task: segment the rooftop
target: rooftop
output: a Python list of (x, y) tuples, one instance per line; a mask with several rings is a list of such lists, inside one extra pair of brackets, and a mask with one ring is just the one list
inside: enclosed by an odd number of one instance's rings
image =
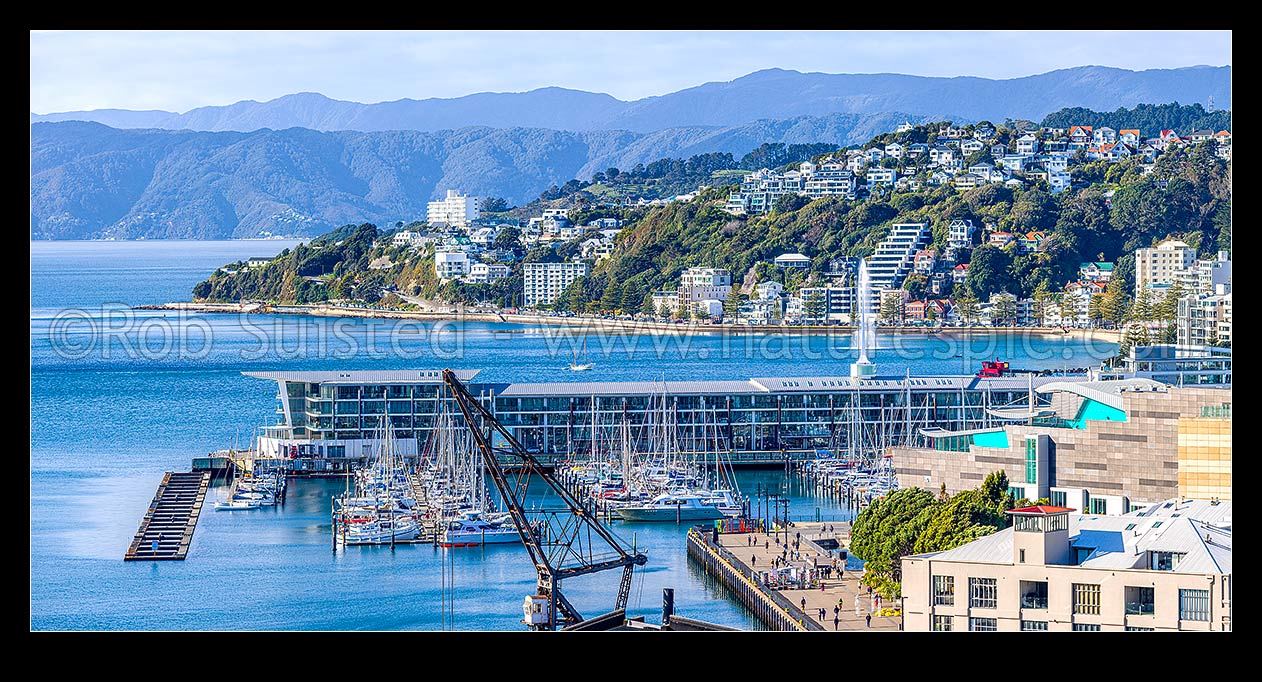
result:
[[(1231, 551), (1230, 502), (1190, 501), (1170, 500), (1143, 511), (1122, 516), (1068, 515), (1070, 548), (1091, 551), (1079, 565), (1088, 568), (1148, 570), (1149, 552), (1172, 552), (1183, 556), (1171, 572), (1231, 574)], [(1013, 564), (1013, 528), (1009, 527), (951, 550), (918, 555), (917, 558), (969, 563)], [(1151, 510), (1161, 510), (1161, 513), (1147, 513)]]
[(1012, 514), (1038, 514), (1043, 515), (1069, 512), (1077, 510), (1071, 508), (1065, 507), (1046, 505), (1037, 505), (1013, 509), (1006, 512)]

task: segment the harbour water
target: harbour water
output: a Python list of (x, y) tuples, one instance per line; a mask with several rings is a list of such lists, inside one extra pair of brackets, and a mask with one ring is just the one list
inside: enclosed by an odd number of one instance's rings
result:
[[(192, 457), (248, 440), (253, 427), (274, 421), (275, 384), (242, 376), (241, 370), (321, 369), (480, 368), (484, 379), (515, 381), (698, 379), (848, 374), (848, 336), (625, 338), (588, 343), (594, 369), (576, 377), (562, 370), (572, 359), (570, 347), (547, 333), (497, 324), (432, 325), (285, 316), (181, 315), (171, 312), (129, 312), (121, 306), (187, 300), (192, 286), (219, 265), (249, 257), (273, 255), (293, 242), (40, 242), (31, 244), (31, 624), (34, 629), (442, 629), (520, 629), (520, 603), (535, 581), (524, 550), (516, 545), (438, 551), (431, 547), (363, 548), (332, 554), (328, 500), (341, 481), (301, 480), (291, 487), (284, 508), (202, 515), (187, 561), (161, 564), (123, 563), (122, 555), (164, 470), (187, 470)], [(1075, 337), (1028, 339), (1018, 334), (976, 335), (964, 359), (956, 341), (922, 337), (879, 337), (874, 360), (882, 374), (970, 374), (982, 357), (1002, 356), (1016, 367), (1035, 369), (1094, 365), (1116, 347)], [(756, 621), (686, 561), (682, 528), (671, 524), (616, 524), (615, 531), (647, 550), (650, 564), (638, 571), (628, 611), (656, 620), (663, 587), (674, 587), (679, 614), (743, 628), (758, 628)], [(828, 500), (814, 500), (777, 471), (742, 471), (738, 475), (745, 491), (761, 485), (788, 486), (794, 518), (843, 520), (850, 511)], [(609, 610), (618, 576), (610, 574), (574, 580), (565, 593), (587, 615)], [(443, 561), (455, 561), (454, 613), (443, 617)]]

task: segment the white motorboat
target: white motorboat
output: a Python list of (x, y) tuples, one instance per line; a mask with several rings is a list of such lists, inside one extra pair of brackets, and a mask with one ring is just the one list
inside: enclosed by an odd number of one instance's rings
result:
[(382, 545), (415, 540), (421, 535), (422, 527), (412, 516), (378, 516), (372, 520), (345, 523), (344, 539), (345, 545)]
[(700, 495), (689, 493), (666, 493), (657, 496), (646, 505), (629, 505), (616, 508), (614, 512), (620, 518), (627, 521), (666, 522), (700, 521), (721, 519), (725, 516), (718, 506), (707, 504)]
[(510, 518), (506, 524), (489, 516), (485, 517), (478, 512), (469, 511), (462, 514), (456, 519), (450, 521), (439, 544), (445, 547), (458, 547), (479, 546), (485, 544), (502, 544), (519, 542), (520, 536)]
[(214, 508), (215, 511), (224, 511), (247, 510), (259, 509), (263, 506), (262, 503), (255, 501), (231, 500), (226, 502), (220, 501), (215, 503)]

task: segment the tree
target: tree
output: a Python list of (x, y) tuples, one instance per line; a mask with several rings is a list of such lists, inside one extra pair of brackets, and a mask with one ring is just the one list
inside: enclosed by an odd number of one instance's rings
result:
[(690, 318), (689, 310), (687, 304), (683, 301), (681, 301), (675, 311), (674, 316), (677, 319), (686, 320)]
[(977, 299), (987, 299), (993, 292), (1017, 289), (1011, 270), (1013, 260), (1011, 254), (1007, 251), (985, 243), (973, 250), (965, 284)]
[(622, 303), (621, 288), (616, 282), (609, 282), (606, 287), (600, 300), (600, 306), (602, 310), (609, 311), (613, 311), (618, 309)]
[(1130, 309), (1130, 296), (1124, 283), (1119, 279), (1111, 280), (1106, 287), (1105, 298), (1102, 311), (1104, 319), (1114, 326), (1120, 325), (1127, 316)]
[(482, 201), (480, 209), (484, 212), (493, 213), (503, 212), (509, 210), (508, 202), (503, 197), (487, 197)]
[(1005, 512), (1013, 508), (1015, 501), (1008, 489), (1008, 480), (1004, 472), (998, 471), (988, 475), (979, 488), (958, 493), (947, 502), (937, 507), (917, 538), (913, 551), (917, 553), (943, 551), (957, 547), (1006, 527), (1008, 520)]
[(730, 291), (724, 302), (723, 312), (725, 321), (733, 321), (737, 318), (739, 311), (744, 299), (741, 295), (738, 287), (733, 286)]
[(992, 307), (992, 321), (1006, 322), (1012, 325), (1015, 325), (1017, 314), (1017, 306), (1016, 297), (1011, 294), (1001, 294), (996, 297), (994, 305)]
[(642, 306), (644, 295), (641, 289), (638, 281), (633, 280), (624, 284), (621, 298), (620, 309), (626, 312), (632, 312), (638, 309)]
[(653, 292), (649, 291), (644, 295), (641, 309), (643, 314), (652, 317), (657, 316), (659, 312), (654, 303)]
[(1179, 301), (1186, 293), (1185, 287), (1182, 282), (1175, 280), (1167, 290), (1160, 304), (1156, 305), (1156, 319), (1160, 320), (1169, 324), (1173, 325), (1177, 315)]
[(658, 312), (658, 316), (665, 319), (670, 319), (675, 311), (668, 303), (664, 302), (660, 306)]
[(956, 300), (956, 305), (960, 317), (964, 319), (968, 325), (975, 324), (978, 316), (979, 308), (979, 302), (976, 296), (966, 287)]
[(824, 292), (818, 289), (811, 289), (803, 299), (802, 307), (803, 311), (803, 315), (806, 319), (815, 323), (820, 323), (826, 315), (826, 304)]
[(865, 561), (865, 570), (893, 581), (901, 581), (901, 561), (904, 556), (911, 554), (919, 536), (932, 517), (939, 504), (931, 492), (918, 488), (898, 489), (875, 500), (857, 516), (854, 522), (851, 533), (850, 551)]
[(775, 212), (780, 213), (787, 213), (796, 211), (802, 208), (810, 201), (807, 197), (794, 193), (789, 193), (781, 196), (777, 199), (774, 205)]
[(493, 249), (500, 250), (517, 250), (521, 249), (520, 236), (520, 231), (517, 227), (507, 226), (501, 229), (497, 234), (491, 245)]
[(1091, 293), (1088, 302), (1088, 317), (1093, 326), (1098, 326), (1105, 315), (1105, 304), (1106, 298), (1104, 294), (1100, 293)]
[(1044, 320), (1044, 314), (1048, 308), (1052, 293), (1046, 280), (1042, 280), (1036, 286), (1032, 296), (1031, 310), (1036, 325), (1042, 325)]
[(1062, 293), (1059, 300), (1059, 313), (1062, 324), (1073, 324), (1077, 322), (1078, 312), (1078, 297), (1066, 293)]
[(882, 297), (878, 311), (878, 318), (884, 321), (889, 322), (901, 321), (905, 314), (905, 309), (903, 300), (901, 295), (887, 295)]

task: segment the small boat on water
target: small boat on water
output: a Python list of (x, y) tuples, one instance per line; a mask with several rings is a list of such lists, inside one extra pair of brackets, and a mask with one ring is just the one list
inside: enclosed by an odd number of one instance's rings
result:
[(385, 545), (415, 540), (421, 535), (422, 529), (420, 524), (413, 516), (377, 516), (368, 521), (355, 522), (353, 518), (345, 522), (344, 544), (348, 546), (361, 545)]
[(584, 336), (582, 347), (584, 363), (579, 363), (579, 350), (575, 348), (574, 358), (573, 362), (569, 365), (569, 370), (574, 371), (585, 371), (590, 370), (595, 367), (595, 363), (586, 362), (586, 336)]
[(503, 544), (519, 542), (520, 537), (510, 517), (505, 524), (501, 514), (484, 517), (480, 512), (469, 511), (450, 521), (439, 544), (444, 547), (469, 547), (487, 544)]
[(642, 505), (630, 505), (618, 507), (614, 511), (622, 520), (647, 522), (700, 521), (721, 519), (725, 516), (718, 506), (706, 503), (705, 498), (699, 495), (690, 493), (664, 493), (654, 498), (649, 503)]
[(231, 500), (226, 502), (222, 501), (216, 502), (214, 506), (214, 511), (224, 511), (247, 510), (259, 509), (264, 505), (259, 501), (236, 500)]

